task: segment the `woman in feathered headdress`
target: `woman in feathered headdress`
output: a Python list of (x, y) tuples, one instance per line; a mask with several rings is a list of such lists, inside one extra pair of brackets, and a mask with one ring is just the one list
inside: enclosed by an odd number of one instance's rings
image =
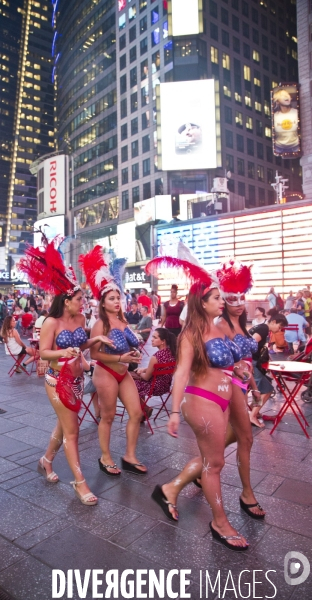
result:
[[(220, 475), (224, 462), (224, 434), (227, 424), (232, 390), (231, 377), (234, 364), (240, 357), (239, 349), (222, 334), (214, 322), (214, 318), (221, 316), (224, 303), (218, 288), (218, 284), (206, 270), (186, 260), (169, 257), (159, 257), (149, 262), (145, 268), (147, 274), (158, 275), (159, 269), (175, 267), (182, 270), (191, 283), (188, 300), (188, 311), (184, 328), (178, 339), (177, 368), (174, 378), (172, 397), (172, 410), (168, 424), (168, 432), (176, 438), (180, 420), (179, 414), (181, 409), (184, 418), (195, 433), (201, 456), (190, 463), (184, 469), (193, 480), (195, 476), (194, 469), (199, 468), (202, 479), (202, 488), (214, 514), (210, 526), (213, 537), (230, 549), (238, 551), (247, 550), (248, 545), (244, 537), (238, 534), (228, 521), (222, 503)], [(179, 492), (186, 483), (178, 476), (171, 484), (155, 487), (152, 497), (159, 505), (169, 519), (178, 520), (178, 514), (175, 502)]]
[(102, 455), (98, 462), (101, 470), (107, 475), (114, 477), (119, 476), (121, 472), (110, 453), (110, 437), (111, 427), (116, 411), (117, 397), (119, 397), (128, 412), (129, 418), (126, 429), (127, 441), (126, 451), (122, 461), (122, 468), (127, 471), (142, 475), (146, 473), (147, 469), (136, 457), (136, 447), (142, 414), (138, 392), (133, 380), (128, 371), (129, 363), (140, 363), (140, 353), (137, 349), (139, 343), (138, 339), (127, 325), (121, 306), (122, 284), (122, 274), (126, 263), (126, 259), (116, 259), (110, 267), (106, 262), (101, 246), (96, 246), (93, 250), (79, 258), (79, 262), (94, 296), (99, 302), (99, 317), (90, 334), (94, 336), (105, 334), (114, 344), (114, 348), (100, 343), (92, 347), (91, 356), (96, 362), (93, 377), (93, 382), (97, 390), (100, 404), (101, 419), (98, 427), (99, 439)]
[(36, 248), (29, 246), (19, 265), (19, 269), (27, 275), (30, 282), (55, 296), (48, 315), (42, 326), (40, 336), (40, 357), (50, 362), (45, 378), (45, 385), (48, 397), (58, 417), (57, 425), (52, 433), (49, 445), (44, 456), (39, 460), (38, 471), (51, 483), (57, 483), (59, 479), (52, 469), (52, 461), (63, 442), (67, 460), (75, 478), (72, 484), (79, 499), (84, 505), (96, 505), (97, 499), (90, 490), (82, 474), (78, 449), (78, 435), (79, 431), (78, 416), (83, 390), (83, 380), (84, 360), (81, 351), (99, 342), (112, 343), (105, 336), (99, 335), (88, 340), (85, 330), (85, 319), (81, 313), (82, 301), (82, 293), (73, 270), (65, 267), (58, 249), (61, 238), (54, 238), (50, 243), (43, 234), (41, 246)]

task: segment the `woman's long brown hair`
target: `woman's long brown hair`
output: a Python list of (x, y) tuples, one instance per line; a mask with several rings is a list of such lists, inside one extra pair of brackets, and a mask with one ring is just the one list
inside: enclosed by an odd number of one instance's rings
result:
[(193, 347), (194, 355), (191, 369), (195, 375), (202, 375), (206, 373), (210, 365), (209, 361), (203, 340), (204, 333), (209, 333), (209, 328), (207, 315), (202, 305), (202, 301), (206, 302), (212, 293), (213, 288), (204, 294), (207, 284), (196, 283), (191, 287), (188, 298), (188, 310), (185, 325), (178, 339), (177, 365), (181, 358), (181, 343), (185, 336)]
[(10, 330), (14, 331), (11, 325), (12, 317), (11, 315), (7, 315), (4, 320), (1, 331), (1, 334), (6, 344), (9, 336)]
[[(105, 294), (104, 293), (100, 301), (99, 306), (99, 317), (102, 321), (103, 323), (103, 335), (107, 335), (109, 332), (111, 328), (107, 314), (105, 309), (103, 305), (103, 302), (107, 294), (111, 293), (112, 290), (108, 290)], [(125, 320), (121, 307), (117, 315), (119, 320), (123, 323), (127, 325), (127, 323), (126, 318)]]

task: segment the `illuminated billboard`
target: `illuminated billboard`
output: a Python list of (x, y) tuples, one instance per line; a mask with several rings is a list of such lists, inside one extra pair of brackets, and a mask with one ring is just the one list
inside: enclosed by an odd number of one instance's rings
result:
[(44, 218), (59, 215), (64, 215), (66, 211), (66, 198), (68, 194), (68, 157), (65, 155), (56, 155), (45, 160), (41, 163), (37, 173), (37, 189), (38, 211), (38, 218)]
[(203, 32), (202, 0), (168, 0), (168, 11), (169, 35), (174, 36), (178, 36), (195, 35)]
[(171, 195), (157, 195), (157, 196), (141, 201), (134, 203), (134, 217), (136, 226), (139, 226), (149, 222), (154, 222), (155, 220), (170, 221), (172, 220), (172, 214)]
[(279, 156), (286, 158), (297, 157), (301, 155), (300, 128), (299, 103), (299, 88), (298, 84), (293, 84), (285, 83), (274, 88), (271, 92), (272, 122), (272, 129), (273, 151), (275, 156)]
[(40, 227), (46, 236), (49, 240), (53, 238), (58, 235), (64, 237), (65, 233), (65, 217), (60, 215), (39, 220), (34, 223), (34, 247), (37, 247), (41, 245), (41, 233), (37, 231)]
[(162, 170), (185, 170), (217, 168), (217, 160), (216, 111), (215, 92), (215, 83), (213, 79), (182, 82), (173, 82), (161, 83), (159, 87), (159, 101), (157, 113), (158, 149), (158, 157)]

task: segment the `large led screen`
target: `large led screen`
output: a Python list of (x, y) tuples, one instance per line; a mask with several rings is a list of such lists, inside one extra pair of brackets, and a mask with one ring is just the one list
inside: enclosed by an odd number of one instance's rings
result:
[(215, 101), (215, 87), (213, 79), (182, 82), (170, 82), (160, 84), (160, 110), (158, 114), (158, 132), (160, 128), (159, 151), (161, 146), (161, 155), (159, 155), (163, 170), (184, 170), (217, 168), (216, 120)]
[(60, 215), (58, 216), (48, 217), (44, 219), (39, 220), (34, 223), (34, 247), (38, 247), (41, 246), (41, 238), (42, 236), (39, 230), (40, 227), (41, 229), (49, 240), (53, 239), (55, 236), (59, 235), (64, 238), (65, 224), (65, 217)]
[(197, 34), (202, 32), (201, 14), (202, 0), (172, 0), (168, 4), (169, 11), (171, 12), (171, 19), (169, 19), (169, 24), (171, 20), (170, 35), (175, 36), (181, 36)]
[(286, 158), (297, 157), (301, 155), (300, 130), (299, 103), (299, 89), (298, 84), (291, 84), (285, 83), (274, 88), (271, 92), (273, 143), (273, 149), (274, 155)]

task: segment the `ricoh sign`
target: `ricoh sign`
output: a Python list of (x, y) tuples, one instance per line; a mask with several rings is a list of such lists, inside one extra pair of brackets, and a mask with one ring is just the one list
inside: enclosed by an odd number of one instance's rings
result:
[(56, 156), (53, 156), (43, 161), (38, 172), (38, 184), (37, 188), (38, 202), (38, 217), (40, 218), (66, 214), (65, 213), (66, 200), (67, 192), (67, 183), (68, 179), (67, 175), (68, 169), (68, 157), (64, 155), (60, 155)]

